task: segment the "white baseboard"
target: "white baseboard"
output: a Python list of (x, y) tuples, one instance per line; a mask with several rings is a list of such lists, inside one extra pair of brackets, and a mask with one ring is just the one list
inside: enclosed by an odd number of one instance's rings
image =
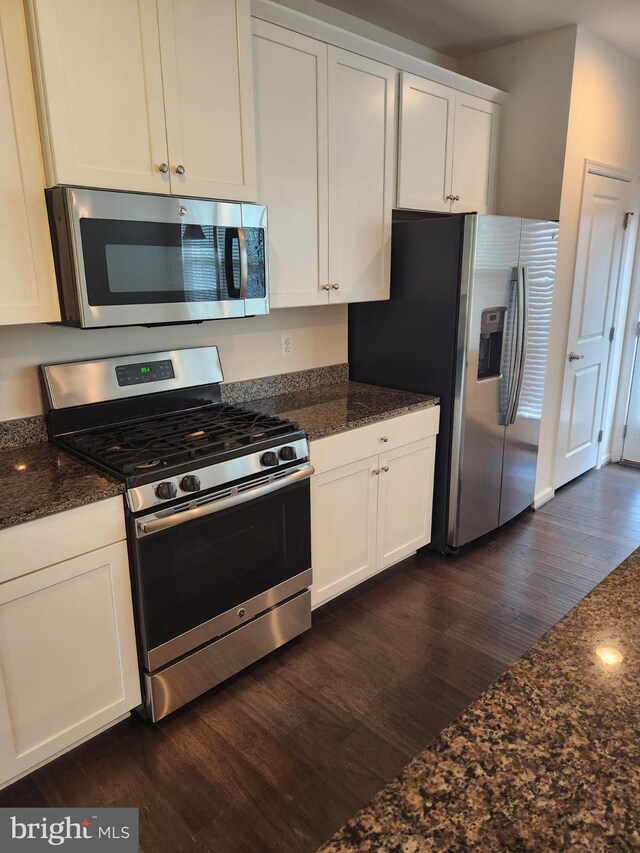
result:
[(552, 487), (548, 487), (535, 495), (533, 503), (533, 508), (536, 510), (540, 508), (552, 499), (555, 495), (555, 491)]
[(608, 452), (604, 454), (603, 454), (602, 458), (599, 462), (597, 466), (598, 470), (599, 469), (611, 463), (612, 459), (611, 458), (611, 454), (612, 453)]

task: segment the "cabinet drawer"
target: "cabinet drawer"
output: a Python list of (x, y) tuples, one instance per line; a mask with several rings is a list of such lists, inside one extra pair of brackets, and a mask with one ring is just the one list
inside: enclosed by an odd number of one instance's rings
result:
[(116, 496), (87, 505), (8, 528), (0, 531), (0, 583), (12, 579), (125, 539), (124, 510), (122, 496)]
[(312, 441), (310, 447), (310, 456), (317, 473), (321, 473), (422, 439), (438, 433), (440, 406), (435, 406), (393, 418), (392, 418), (332, 436)]

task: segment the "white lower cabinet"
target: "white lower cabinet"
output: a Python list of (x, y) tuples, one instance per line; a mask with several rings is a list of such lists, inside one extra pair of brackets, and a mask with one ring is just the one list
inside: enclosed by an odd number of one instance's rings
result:
[[(114, 722), (141, 702), (127, 550), (123, 519), (119, 526), (120, 541), (104, 544), (105, 538), (112, 538), (115, 513), (123, 514), (121, 498), (114, 498), (0, 532), (0, 546), (5, 557), (14, 564), (15, 576), (0, 585), (0, 787)], [(59, 541), (74, 543), (73, 531), (79, 523), (92, 523), (96, 542), (103, 546), (31, 572), (31, 555), (37, 550), (47, 555), (46, 536), (55, 520)], [(24, 563), (17, 557), (22, 537), (26, 554)]]
[[(310, 443), (312, 460), (317, 472), (311, 480), (313, 605), (318, 606), (407, 556), (430, 541), (436, 434), (438, 430), (439, 406)], [(370, 453), (380, 447), (390, 447), (381, 453)]]

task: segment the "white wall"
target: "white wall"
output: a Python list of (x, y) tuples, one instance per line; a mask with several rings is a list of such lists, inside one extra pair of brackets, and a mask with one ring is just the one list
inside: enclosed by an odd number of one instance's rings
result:
[[(37, 414), (42, 411), (36, 366), (41, 363), (160, 350), (171, 348), (215, 344), (219, 347), (225, 380), (234, 381), (345, 362), (347, 358), (347, 308), (343, 305), (271, 311), (268, 316), (237, 320), (224, 320), (200, 324), (147, 329), (138, 327), (100, 330), (84, 330), (43, 325), (0, 327), (0, 421)], [(281, 354), (281, 333), (293, 332), (294, 353), (284, 359)]]
[[(640, 63), (583, 28), (578, 27), (560, 214), (561, 222), (556, 287), (554, 297), (552, 329), (546, 390), (536, 491), (540, 493), (554, 486), (554, 473), (559, 416), (566, 355), (584, 166), (585, 158), (640, 173)], [(628, 294), (624, 293), (621, 300), (617, 328), (623, 329)], [(635, 211), (638, 220), (638, 181), (636, 181), (630, 208)], [(618, 373), (616, 369), (611, 379), (612, 389), (617, 387)], [(621, 341), (619, 337), (612, 359), (618, 358)], [(610, 423), (606, 423), (605, 441), (608, 445)], [(610, 400), (607, 414), (610, 421), (613, 400)]]
[[(554, 473), (571, 304), (583, 175), (586, 158), (640, 173), (640, 64), (580, 26), (564, 28), (471, 57), (461, 63), (461, 71), (511, 92), (504, 106), (499, 166), (497, 212), (503, 214), (560, 219), (558, 260), (535, 498), (540, 502), (554, 492)], [(610, 382), (614, 392), (607, 402), (607, 419), (611, 420), (618, 376), (615, 370)], [(623, 292), (616, 326), (622, 330), (627, 301)], [(619, 357), (620, 337), (614, 346), (613, 362)], [(631, 207), (637, 211), (637, 185)], [(608, 444), (610, 423), (605, 428), (605, 445)]]
[(336, 9), (315, 0), (274, 0), (279, 4), (363, 37), (448, 69), (455, 71), (459, 70), (457, 60), (437, 51), (384, 29), (349, 13), (350, 5), (349, 0), (341, 0), (341, 9)]
[(577, 28), (570, 26), (460, 60), (461, 72), (508, 92), (509, 96), (502, 109), (496, 212), (503, 215), (522, 216), (537, 219), (558, 219), (559, 215)]

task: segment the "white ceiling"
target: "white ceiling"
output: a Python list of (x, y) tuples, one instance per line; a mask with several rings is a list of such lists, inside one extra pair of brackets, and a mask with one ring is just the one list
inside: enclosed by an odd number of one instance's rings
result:
[(576, 23), (580, 23), (626, 52), (640, 59), (640, 0), (321, 0), (324, 4), (348, 13), (453, 57), (460, 58), (545, 31)]

